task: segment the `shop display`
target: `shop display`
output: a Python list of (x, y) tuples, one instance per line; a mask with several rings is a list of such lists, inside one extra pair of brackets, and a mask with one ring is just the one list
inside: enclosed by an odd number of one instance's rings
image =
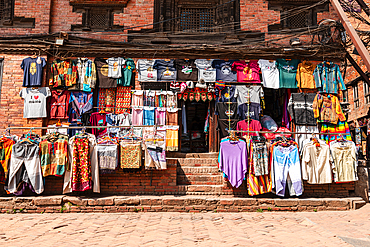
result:
[[(209, 150), (212, 142), (220, 140), (219, 168), (233, 187), (246, 189), (251, 196), (272, 193), (282, 197), (286, 195), (299, 196), (303, 193), (303, 179), (309, 184), (329, 184), (335, 182), (357, 181), (357, 163), (356, 148), (350, 137), (348, 125), (340, 103), (341, 97), (340, 91), (345, 89), (338, 65), (331, 62), (300, 61), (295, 59), (259, 60), (179, 59), (136, 59), (119, 57), (94, 58), (55, 59), (50, 66), (50, 76), (48, 87), (22, 89), (20, 95), (24, 100), (24, 118), (46, 118), (45, 125), (52, 127), (45, 136), (29, 135), (18, 140), (8, 137), (0, 138), (0, 151), (3, 155), (0, 182), (4, 182), (8, 193), (21, 195), (27, 187), (39, 194), (44, 190), (43, 176), (64, 176), (63, 193), (91, 190), (100, 193), (100, 175), (133, 171), (167, 169), (166, 152), (201, 152)], [(25, 87), (40, 86), (43, 60), (37, 65), (37, 58), (23, 61)], [(282, 134), (294, 130), (303, 134)], [(26, 72), (34, 68), (33, 61), (36, 65), (34, 73)], [(66, 126), (78, 129), (59, 129)], [(261, 135), (260, 130), (270, 132)]]

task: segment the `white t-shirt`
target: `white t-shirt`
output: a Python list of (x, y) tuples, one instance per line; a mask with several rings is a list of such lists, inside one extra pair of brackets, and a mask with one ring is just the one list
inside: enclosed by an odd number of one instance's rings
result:
[(256, 103), (260, 104), (260, 98), (264, 96), (264, 92), (263, 91), (262, 86), (236, 86), (236, 90), (235, 97), (237, 97), (238, 106), (239, 105), (246, 103), (247, 103), (248, 95), (248, 90), (249, 92), (250, 103)]
[(25, 88), (21, 90), (20, 95), (24, 100), (24, 118), (40, 118), (47, 117), (46, 104), (46, 98), (52, 95), (49, 88), (47, 87), (41, 87), (37, 89), (27, 88)]
[(216, 69), (212, 67), (212, 65), (213, 59), (197, 59), (196, 58), (195, 63), (198, 69), (198, 79), (202, 79), (206, 82), (215, 82), (216, 80)]
[(138, 77), (138, 81), (157, 81), (157, 70), (155, 69), (153, 69), (153, 67), (155, 60), (139, 59), (137, 62)]
[(260, 59), (258, 62), (260, 68), (261, 68), (263, 83), (264, 87), (269, 88), (278, 89), (279, 87), (279, 71), (276, 65), (276, 61), (269, 62), (271, 61), (268, 60)]
[(122, 66), (124, 65), (125, 61), (123, 58), (117, 57), (119, 58), (110, 58), (105, 61), (108, 63), (108, 77), (115, 78), (121, 78), (122, 76)]

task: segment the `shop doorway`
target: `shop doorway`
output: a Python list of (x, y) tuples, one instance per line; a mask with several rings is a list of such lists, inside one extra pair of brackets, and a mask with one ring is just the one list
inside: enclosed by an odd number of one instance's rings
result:
[[(209, 151), (208, 142), (208, 134), (204, 133), (204, 129), (208, 111), (209, 102), (195, 101), (186, 101), (182, 103), (185, 104), (186, 119), (181, 116), (182, 127), (181, 130), (180, 151), (184, 153), (205, 153)], [(186, 121), (186, 133), (184, 133), (184, 125)]]

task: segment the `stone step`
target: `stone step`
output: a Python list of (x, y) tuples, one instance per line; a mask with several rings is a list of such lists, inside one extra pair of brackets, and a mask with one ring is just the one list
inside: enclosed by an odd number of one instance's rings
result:
[(179, 158), (178, 161), (178, 166), (185, 167), (196, 167), (207, 166), (218, 167), (218, 159), (216, 158), (203, 159), (195, 158)]
[(172, 152), (168, 152), (166, 155), (167, 158), (196, 158), (200, 159), (211, 158), (217, 158), (219, 153), (218, 152), (208, 153), (188, 153)]
[(226, 185), (179, 185), (179, 192), (196, 192), (213, 193), (222, 193), (225, 186)]
[(187, 185), (185, 184), (192, 185), (192, 184), (199, 185), (222, 185), (225, 183), (223, 178), (221, 174), (217, 174), (219, 175), (178, 175), (177, 177), (177, 181), (178, 185)]
[(214, 175), (223, 174), (219, 171), (218, 167), (210, 166), (204, 166), (200, 167), (177, 167), (177, 174), (180, 175), (186, 174), (187, 175), (197, 175), (195, 174), (202, 175)]
[(0, 197), (0, 213), (56, 213), (99, 213), (104, 212), (108, 213), (125, 212), (188, 212), (192, 213), (199, 212), (242, 212), (295, 211), (306, 211), (343, 210), (358, 209), (358, 204), (363, 203), (362, 198), (296, 198), (292, 199), (272, 198), (262, 198), (218, 196), (212, 195), (208, 196), (202, 195), (199, 196), (189, 195), (183, 196), (113, 196), (89, 197), (67, 196), (55, 196), (47, 197), (43, 196), (29, 197)]

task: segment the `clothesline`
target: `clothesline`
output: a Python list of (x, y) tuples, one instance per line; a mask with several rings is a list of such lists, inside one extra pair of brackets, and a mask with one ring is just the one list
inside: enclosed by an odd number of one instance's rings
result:
[[(167, 108), (172, 109), (183, 110), (180, 108), (167, 107), (163, 107), (147, 106), (130, 106), (130, 108), (141, 108), (148, 107), (163, 108)], [(112, 107), (108, 106), (104, 106), (102, 107), (94, 107), (92, 108), (101, 109), (108, 108), (108, 109), (112, 108), (113, 109), (125, 109), (121, 107)]]
[(172, 125), (132, 125), (128, 126), (62, 126), (44, 127), (23, 127), (25, 126), (19, 127), (9, 127), (4, 130), (6, 131), (14, 129), (43, 129), (41, 130), (48, 129), (86, 129), (105, 128), (125, 128), (144, 127), (155, 127), (174, 126)]
[(265, 134), (263, 133), (284, 134), (302, 134), (319, 135), (348, 135), (348, 133), (336, 133), (318, 132), (319, 133), (311, 132), (287, 132), (275, 131), (277, 132), (269, 131), (251, 131), (233, 130), (227, 130), (227, 132), (232, 132), (249, 133), (258, 133)]

